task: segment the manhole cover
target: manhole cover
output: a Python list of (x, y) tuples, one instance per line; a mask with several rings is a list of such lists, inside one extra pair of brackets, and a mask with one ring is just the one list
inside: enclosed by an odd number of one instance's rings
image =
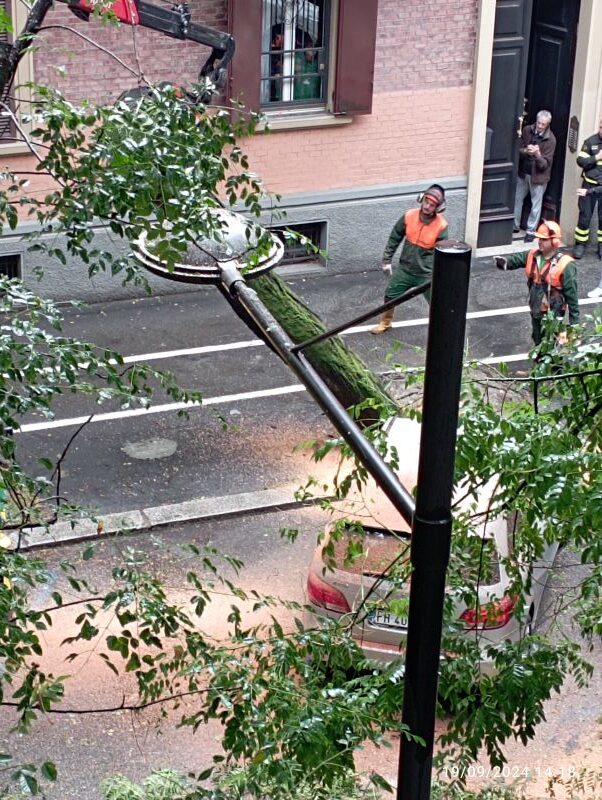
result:
[(159, 438), (154, 439), (149, 439), (136, 442), (126, 442), (122, 449), (126, 454), (133, 458), (140, 459), (157, 459), (169, 457), (177, 450), (177, 442), (174, 440)]

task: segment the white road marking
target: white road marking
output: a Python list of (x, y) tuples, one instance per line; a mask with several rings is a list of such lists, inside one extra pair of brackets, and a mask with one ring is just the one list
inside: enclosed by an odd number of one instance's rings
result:
[(102, 422), (180, 410), (200, 408), (205, 406), (257, 399), (265, 397), (283, 395), (305, 391), (305, 386), (298, 384), (273, 389), (253, 391), (229, 395), (204, 398), (201, 404), (193, 403), (172, 403), (153, 406), (146, 408), (129, 409), (121, 411), (100, 413), (92, 416), (86, 415), (77, 417), (46, 421), (38, 423), (29, 423), (21, 426), (19, 432), (23, 433), (64, 427), (81, 425), (89, 420), (93, 423)]
[(529, 357), (527, 352), (522, 353), (511, 355), (494, 357), (490, 357), (482, 359), (477, 362), (482, 364), (491, 365), (503, 363), (510, 363), (524, 361), (528, 360)]
[[(293, 385), (263, 390), (245, 392), (236, 394), (204, 398), (201, 405), (193, 403), (171, 403), (142, 408), (100, 413), (92, 416), (90, 423), (96, 423), (160, 413), (172, 412), (187, 408), (192, 409), (206, 406), (251, 400), (269, 397), (274, 397), (306, 391), (302, 384)], [(219, 352), (261, 346), (265, 343), (257, 339), (219, 345), (214, 345), (124, 357), (124, 362), (129, 363)], [(18, 432), (25, 433), (82, 425), (90, 419), (90, 415), (54, 420), (47, 420), (37, 423), (28, 423), (21, 426)], [(528, 306), (521, 306), (467, 313), (467, 319), (475, 319), (528, 312)], [(482, 358), (481, 363), (488, 364), (509, 363), (528, 360), (528, 353)], [(428, 323), (428, 318), (398, 321), (392, 325), (397, 328), (424, 325)], [(372, 325), (349, 328), (343, 335), (369, 331)], [(600, 302), (598, 298), (590, 299), (579, 300), (579, 305), (587, 305)]]
[(228, 343), (230, 344), (202, 346), (193, 348), (189, 348), (145, 354), (127, 356), (123, 358), (124, 363), (144, 362), (154, 360), (175, 358), (185, 356), (209, 354), (217, 352), (242, 349), (260, 346), (264, 346), (264, 342), (258, 339), (250, 340)]
[[(201, 355), (248, 348), (264, 346), (264, 341), (257, 339), (253, 339), (224, 344), (204, 346), (134, 355), (124, 357), (124, 363), (144, 362), (197, 355)], [(467, 314), (467, 320), (481, 319), (523, 313), (528, 313), (529, 309), (527, 305), (521, 306), (471, 312)], [(424, 326), (428, 324), (428, 317), (397, 321), (393, 323), (393, 328), (402, 328)], [(340, 334), (342, 336), (368, 332), (374, 324), (351, 327)], [(600, 298), (585, 298), (579, 301), (579, 305), (588, 305), (602, 302)]]

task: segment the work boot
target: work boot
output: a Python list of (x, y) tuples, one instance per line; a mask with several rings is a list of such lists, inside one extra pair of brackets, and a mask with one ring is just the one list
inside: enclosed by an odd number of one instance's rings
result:
[(577, 243), (574, 248), (573, 251), (573, 257), (576, 259), (581, 259), (583, 256), (585, 252), (585, 245), (580, 243)]
[(371, 333), (376, 335), (384, 333), (392, 327), (392, 323), (394, 315), (394, 309), (392, 308), (385, 311), (381, 319), (377, 325), (369, 331)]

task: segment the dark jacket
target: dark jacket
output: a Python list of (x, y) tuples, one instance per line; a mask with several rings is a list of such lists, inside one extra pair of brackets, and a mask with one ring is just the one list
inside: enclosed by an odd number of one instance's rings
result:
[[(535, 124), (525, 126), (522, 130), (519, 163), (519, 175), (522, 179), (527, 175), (531, 176), (532, 183), (536, 185), (547, 184), (550, 178), (554, 154), (556, 146), (556, 139), (549, 126), (541, 138), (536, 135)], [(526, 147), (531, 144), (538, 144), (540, 149), (540, 156), (536, 157), (527, 153)]]
[(595, 185), (602, 185), (602, 161), (596, 161), (595, 157), (602, 147), (602, 139), (598, 132), (585, 140), (577, 157), (577, 163), (582, 169), (582, 178), (585, 186)]

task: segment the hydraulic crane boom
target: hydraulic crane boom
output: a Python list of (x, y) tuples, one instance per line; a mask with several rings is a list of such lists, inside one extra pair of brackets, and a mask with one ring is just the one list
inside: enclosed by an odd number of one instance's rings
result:
[[(234, 53), (235, 46), (233, 37), (229, 34), (191, 21), (191, 15), (187, 2), (178, 3), (170, 8), (164, 8), (142, 0), (117, 0), (108, 7), (100, 7), (100, 12), (110, 11), (121, 21), (130, 25), (138, 25), (156, 30), (174, 38), (193, 41), (211, 47), (211, 53), (199, 71), (199, 81), (209, 80), (219, 88), (224, 87), (226, 76), (226, 68)], [(84, 0), (64, 0), (77, 16), (87, 20), (96, 7)]]
[[(207, 81), (218, 88), (222, 88), (226, 79), (226, 68), (234, 53), (234, 39), (228, 34), (206, 26), (191, 22), (191, 14), (185, 1), (168, 8), (154, 5), (143, 0), (118, 0), (107, 6), (96, 5), (85, 0), (63, 0), (78, 17), (88, 20), (95, 7), (101, 12), (111, 11), (121, 22), (151, 28), (174, 38), (193, 41), (211, 47), (211, 52), (199, 72), (199, 84)], [(8, 95), (21, 59), (31, 47), (31, 43), (43, 25), (44, 19), (55, 0), (34, 0), (25, 25), (13, 42), (0, 42), (0, 100), (5, 101)], [(208, 88), (199, 95), (190, 95), (194, 102), (210, 102), (212, 89)]]

